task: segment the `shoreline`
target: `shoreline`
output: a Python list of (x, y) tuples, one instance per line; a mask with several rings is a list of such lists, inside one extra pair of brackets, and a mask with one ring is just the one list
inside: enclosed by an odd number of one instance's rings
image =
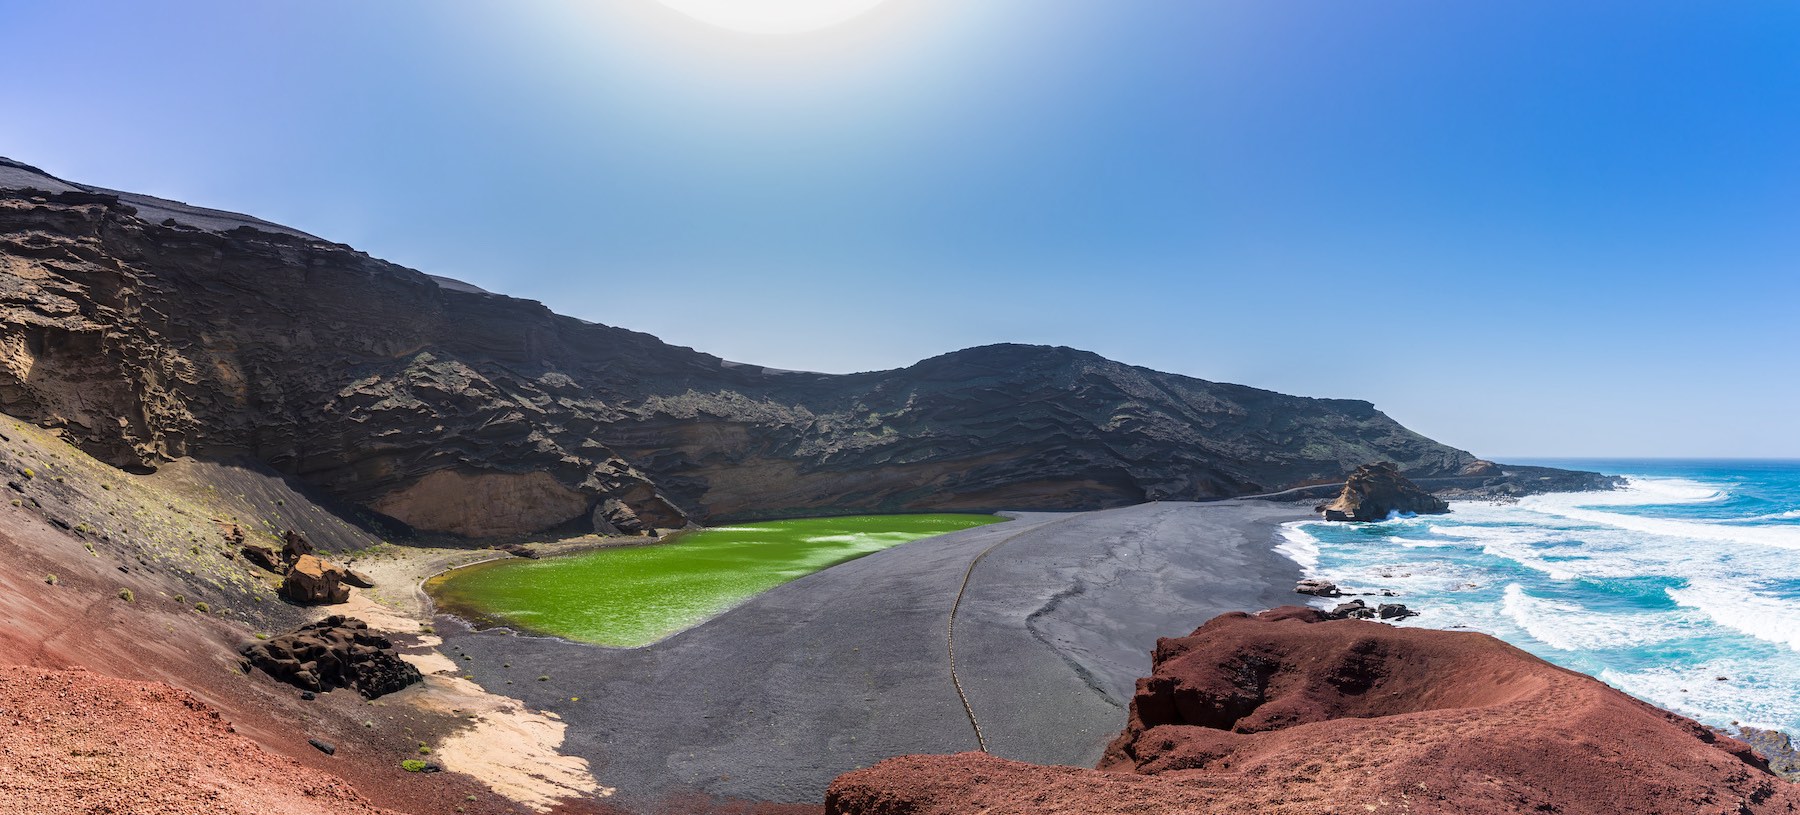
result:
[[(949, 676), (948, 616), (965, 573), (970, 579), (956, 622), (956, 661), (974, 713), (997, 755), (1089, 764), (1122, 725), (1132, 683), (1146, 673), (1155, 638), (1187, 632), (1224, 610), (1256, 610), (1288, 602), (1299, 568), (1273, 552), (1275, 520), (1301, 517), (1296, 506), (1259, 501), (1199, 503), (1156, 503), (1084, 513), (1009, 513), (1014, 520), (918, 540), (845, 562), (779, 586), (701, 625), (639, 649), (613, 649), (495, 629), (477, 631), (447, 614), (433, 617), (447, 653), (482, 686), (511, 696), (567, 725), (562, 752), (588, 760), (598, 784), (619, 790), (617, 801), (649, 804), (684, 795), (789, 803), (816, 802), (836, 775), (893, 755), (976, 749), (975, 734)], [(1035, 702), (1031, 711), (1014, 710), (1015, 691), (1021, 679), (1069, 704)], [(1016, 538), (970, 569), (973, 557), (1005, 538)]]

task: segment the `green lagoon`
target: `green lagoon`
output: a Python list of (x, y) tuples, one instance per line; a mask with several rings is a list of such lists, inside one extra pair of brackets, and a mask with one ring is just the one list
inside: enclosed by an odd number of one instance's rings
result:
[(441, 610), (484, 625), (499, 625), (613, 647), (637, 647), (653, 643), (699, 624), (771, 588), (840, 563), (912, 540), (1003, 521), (992, 515), (923, 514), (802, 519), (742, 524), (689, 533), (662, 544), (605, 548), (539, 560), (507, 559), (474, 565), (431, 578), (425, 586)]

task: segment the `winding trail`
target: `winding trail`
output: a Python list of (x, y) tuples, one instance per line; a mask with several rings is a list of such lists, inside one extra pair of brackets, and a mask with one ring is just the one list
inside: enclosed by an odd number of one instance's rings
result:
[(567, 723), (564, 751), (587, 759), (600, 784), (618, 789), (614, 802), (658, 805), (690, 791), (747, 801), (816, 802), (835, 776), (894, 755), (978, 750), (1035, 763), (1091, 765), (1122, 726), (1135, 679), (1149, 671), (1149, 654), (1159, 636), (1184, 634), (1222, 611), (1260, 609), (1288, 601), (1300, 568), (1273, 551), (1280, 523), (1305, 517), (1296, 507), (1261, 500), (1212, 503), (1158, 503), (1084, 513), (1007, 513), (1014, 520), (907, 543), (797, 579), (701, 625), (644, 648), (616, 649), (494, 631), (470, 632), (450, 617), (436, 618), (447, 655), (485, 687), (518, 699)]
[[(1008, 543), (1045, 527), (1034, 527), (1005, 537), (982, 550), (971, 560), (959, 586), (949, 614), (946, 630), (947, 652), (951, 679), (965, 713), (976, 737), (979, 752), (988, 752), (987, 741), (958, 674), (955, 647), (955, 632), (958, 613), (976, 567), (989, 554)], [(1044, 526), (1054, 526), (1067, 521), (1055, 521)]]

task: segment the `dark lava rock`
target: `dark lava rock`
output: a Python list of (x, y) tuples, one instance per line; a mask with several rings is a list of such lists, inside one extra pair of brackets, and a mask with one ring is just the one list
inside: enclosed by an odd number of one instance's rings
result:
[(1378, 521), (1386, 519), (1391, 513), (1440, 514), (1450, 511), (1447, 503), (1416, 485), (1401, 474), (1399, 466), (1389, 461), (1359, 466), (1350, 476), (1337, 499), (1318, 508), (1329, 521)]
[(1396, 604), (1384, 603), (1379, 605), (1376, 611), (1376, 616), (1381, 620), (1404, 619), (1409, 617), (1418, 616), (1418, 612), (1410, 610), (1403, 604)]
[(1771, 771), (1791, 781), (1800, 781), (1800, 752), (1797, 752), (1789, 735), (1782, 731), (1741, 726), (1739, 738), (1748, 744), (1767, 761)]
[(373, 578), (365, 573), (357, 570), (347, 568), (343, 570), (344, 575), (343, 580), (346, 584), (360, 588), (369, 589), (374, 588), (375, 584)]
[(266, 570), (280, 574), (285, 574), (288, 566), (275, 551), (267, 547), (256, 545), (242, 546), (241, 551), (246, 560)]
[(320, 751), (328, 755), (335, 755), (335, 745), (316, 738), (309, 738), (308, 743)]
[(509, 544), (497, 547), (498, 550), (516, 557), (531, 559), (539, 559), (541, 556), (538, 551), (527, 546), (515, 544)]
[[(1800, 789), (1772, 774), (1748, 745), (1672, 713), (1658, 710), (1590, 677), (1557, 667), (1486, 635), (1406, 628), (1356, 620), (1331, 621), (1316, 609), (1286, 607), (1258, 614), (1230, 613), (1211, 620), (1189, 636), (1158, 640), (1151, 676), (1139, 680), (1125, 731), (1109, 745), (1097, 769), (1037, 766), (980, 753), (902, 756), (839, 776), (826, 793), (828, 815), (1054, 815), (1181, 812), (1193, 814), (1414, 812), (1423, 815), (1617, 815), (1774, 815), (1800, 810)], [(1032, 705), (1029, 689), (1021, 688), (1017, 704)]]
[(303, 556), (315, 554), (315, 549), (305, 535), (289, 529), (284, 535), (284, 547), (282, 551), (282, 556), (285, 561), (291, 563)]
[(1376, 616), (1376, 611), (1370, 608), (1361, 600), (1359, 599), (1337, 605), (1326, 615), (1334, 619), (1368, 619)]
[(1342, 595), (1339, 588), (1334, 582), (1318, 579), (1303, 579), (1296, 584), (1295, 591), (1297, 593), (1321, 597), (1336, 597)]
[(25, 421), (59, 420), (65, 439), (111, 464), (146, 469), (185, 455), (219, 461), (246, 456), (418, 531), (497, 537), (584, 526), (627, 534), (683, 527), (691, 522), (814, 513), (1015, 508), (1075, 509), (1251, 494), (1338, 479), (1354, 463), (1390, 459), (1416, 476), (1457, 476), (1479, 459), (1406, 430), (1367, 402), (1297, 397), (1134, 367), (1071, 348), (1007, 344), (956, 351), (892, 371), (827, 376), (730, 362), (631, 331), (560, 316), (540, 305), (420, 273), (278, 224), (229, 213), (181, 209), (131, 193), (99, 193), (2, 159), (11, 187), (0, 191), (0, 342), (24, 355), (0, 373), (0, 410)]
[(339, 687), (353, 688), (366, 698), (375, 698), (401, 689), (422, 679), (418, 670), (397, 655), (390, 640), (373, 632), (360, 620), (334, 615), (290, 633), (245, 646), (243, 653), (249, 663), (276, 678), (310, 691), (326, 691)]

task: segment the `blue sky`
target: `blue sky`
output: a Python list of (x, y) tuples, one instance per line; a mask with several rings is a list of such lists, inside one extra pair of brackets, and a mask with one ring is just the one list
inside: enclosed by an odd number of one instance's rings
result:
[(831, 372), (895, 367), (959, 347), (1001, 341), (1067, 344), (1154, 368), (1306, 395), (1366, 398), (1418, 431), (1488, 456), (1800, 456), (1800, 46), (1800, 3), (1555, 2), (1088, 0), (895, 0), (843, 26), (796, 37), (756, 37), (708, 27), (647, 0), (540, 2), (24, 2), (0, 0), (0, 47), (14, 67), (0, 75), (0, 152), (69, 178), (252, 213), (356, 246), (377, 256), (742, 361)]

